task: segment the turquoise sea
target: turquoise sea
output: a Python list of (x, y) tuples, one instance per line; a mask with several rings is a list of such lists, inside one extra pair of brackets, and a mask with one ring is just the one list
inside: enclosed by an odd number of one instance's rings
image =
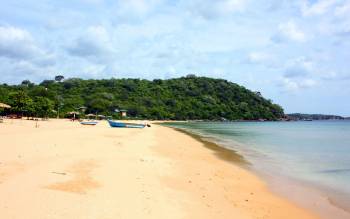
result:
[(201, 136), (210, 139), (227, 148), (234, 150), (244, 156), (247, 161), (251, 163), (251, 168), (266, 175), (281, 176), (311, 185), (321, 189), (331, 197), (337, 199), (347, 206), (350, 206), (350, 121), (311, 121), (289, 122), (194, 122), (174, 123), (168, 124), (174, 127), (180, 128)]

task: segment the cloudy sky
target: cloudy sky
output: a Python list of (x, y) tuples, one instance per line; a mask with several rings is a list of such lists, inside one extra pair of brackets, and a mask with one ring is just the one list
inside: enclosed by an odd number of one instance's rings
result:
[(227, 79), (245, 86), (252, 90), (261, 91), (264, 96), (283, 106), (287, 112), (330, 113), (350, 116), (350, 0), (76, 0), (64, 1), (42, 0), (0, 0), (0, 83), (15, 84), (27, 79), (37, 83), (45, 79), (50, 79), (59, 73), (67, 77), (98, 78), (125, 77), (150, 79), (179, 77), (191, 73), (198, 75)]

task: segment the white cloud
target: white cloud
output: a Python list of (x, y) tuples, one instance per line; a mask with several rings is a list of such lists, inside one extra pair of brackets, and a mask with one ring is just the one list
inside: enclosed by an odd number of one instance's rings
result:
[(290, 60), (285, 64), (283, 76), (279, 81), (279, 85), (283, 88), (284, 91), (291, 92), (296, 92), (300, 90), (315, 87), (318, 83), (318, 71), (315, 70), (315, 65), (312, 60), (305, 57), (298, 57)]
[(335, 4), (339, 2), (339, 0), (320, 0), (313, 4), (310, 4), (309, 1), (305, 0), (301, 1), (301, 10), (304, 16), (322, 15), (328, 12)]
[(238, 11), (243, 11), (245, 9), (247, 1), (245, 0), (225, 0), (220, 3), (219, 6), (223, 12), (232, 13)]
[(132, 10), (138, 13), (143, 14), (147, 12), (151, 9), (151, 4), (148, 4), (147, 1), (143, 0), (129, 0), (127, 1), (123, 1), (122, 6), (126, 9)]
[(39, 77), (45, 75), (47, 76), (48, 72), (56, 63), (55, 54), (50, 53), (38, 46), (33, 37), (29, 32), (23, 29), (17, 27), (9, 26), (0, 26), (0, 54), (1, 78), (6, 81), (11, 80), (18, 82), (24, 78), (30, 79)]
[(273, 69), (280, 68), (280, 62), (278, 61), (278, 57), (274, 57), (276, 56), (270, 51), (253, 51), (255, 52), (251, 52), (244, 58), (243, 59), (241, 63), (249, 65), (249, 66), (258, 65), (265, 67), (269, 69)]
[(90, 26), (87, 31), (87, 34), (91, 35), (91, 37), (95, 37), (97, 40), (102, 41), (108, 41), (109, 39), (109, 34), (108, 34), (106, 29), (102, 26)]
[(321, 79), (328, 82), (331, 81), (342, 81), (342, 82), (346, 81), (350, 79), (350, 72), (347, 71), (343, 72), (336, 72), (333, 70), (328, 70), (320, 73), (320, 79)]
[(287, 41), (304, 42), (307, 40), (306, 34), (300, 29), (294, 21), (288, 21), (287, 23), (283, 23), (278, 26), (278, 31), (280, 31), (271, 38), (273, 41), (278, 43)]
[(296, 79), (286, 78), (282, 78), (280, 81), (280, 86), (282, 86), (285, 91), (290, 92), (297, 92), (303, 89), (311, 88), (318, 84), (317, 83), (314, 79), (309, 78), (307, 79)]
[(5, 27), (0, 25), (0, 56), (6, 57), (12, 59), (29, 59), (34, 57), (38, 55), (42, 55), (43, 51), (36, 45), (30, 33), (23, 29), (15, 27), (9, 26)]
[(346, 1), (344, 4), (340, 5), (339, 5), (335, 8), (335, 12), (334, 12), (336, 16), (341, 17), (345, 16), (349, 16), (350, 14), (350, 1)]
[(3, 82), (18, 83), (19, 83), (25, 79), (34, 80), (38, 79), (38, 78), (42, 79), (46, 79), (51, 78), (55, 71), (51, 62), (48, 66), (48, 64), (43, 64), (34, 62), (31, 60), (18, 60), (3, 58), (0, 57), (1, 74), (1, 79)]
[(272, 58), (270, 54), (262, 52), (251, 52), (248, 56), (248, 61), (252, 63), (264, 63), (271, 60)]
[(150, 13), (163, 3), (163, 0), (119, 0), (118, 3), (117, 13), (119, 16), (128, 17), (132, 16), (137, 17), (141, 17), (146, 15)]
[(325, 80), (335, 80), (339, 79), (339, 74), (333, 71), (326, 71), (328, 72), (324, 72), (321, 76), (322, 79)]
[(286, 65), (285, 71), (284, 73), (284, 77), (289, 78), (293, 78), (311, 76), (309, 75), (313, 74), (314, 68), (314, 64), (311, 60), (304, 57), (300, 57), (289, 61), (288, 62)]
[(96, 4), (100, 4), (104, 2), (104, 0), (79, 0), (83, 3)]
[(69, 46), (68, 45), (67, 51), (72, 55), (79, 57), (88, 58), (92, 58), (96, 60), (102, 59), (107, 57), (113, 52), (113, 48), (110, 37), (106, 29), (102, 26), (90, 26), (88, 29)]
[(191, 12), (204, 18), (209, 19), (214, 19), (223, 16), (231, 15), (237, 12), (241, 12), (245, 11), (247, 4), (248, 0), (218, 0), (214, 1), (208, 0), (195, 0), (191, 1), (182, 1), (185, 8), (186, 8)]
[(82, 72), (83, 72), (91, 77), (98, 77), (105, 72), (106, 68), (106, 66), (105, 65), (97, 64), (91, 64), (84, 66), (82, 70)]

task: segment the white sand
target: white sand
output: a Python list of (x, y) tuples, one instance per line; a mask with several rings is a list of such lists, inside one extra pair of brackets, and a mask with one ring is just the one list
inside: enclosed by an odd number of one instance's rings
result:
[(264, 183), (250, 172), (217, 157), (214, 151), (204, 147), (202, 143), (189, 136), (165, 127), (154, 125), (150, 128), (140, 129), (111, 129), (105, 121), (94, 127), (83, 126), (78, 123), (65, 120), (52, 120), (39, 123), (39, 128), (35, 128), (35, 122), (22, 120), (6, 120), (0, 127), (0, 219), (49, 219), (53, 218), (76, 219), (154, 218), (262, 218), (289, 219), (317, 218), (312, 212), (298, 207), (287, 200), (279, 197), (268, 191)]

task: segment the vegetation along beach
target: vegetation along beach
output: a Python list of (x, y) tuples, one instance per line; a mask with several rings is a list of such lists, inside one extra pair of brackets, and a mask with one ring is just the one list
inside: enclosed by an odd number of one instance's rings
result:
[(65, 1), (43, 0), (1, 0), (0, 15), (0, 219), (232, 219), (350, 219), (350, 64), (350, 0), (134, 0), (77, 0)]

